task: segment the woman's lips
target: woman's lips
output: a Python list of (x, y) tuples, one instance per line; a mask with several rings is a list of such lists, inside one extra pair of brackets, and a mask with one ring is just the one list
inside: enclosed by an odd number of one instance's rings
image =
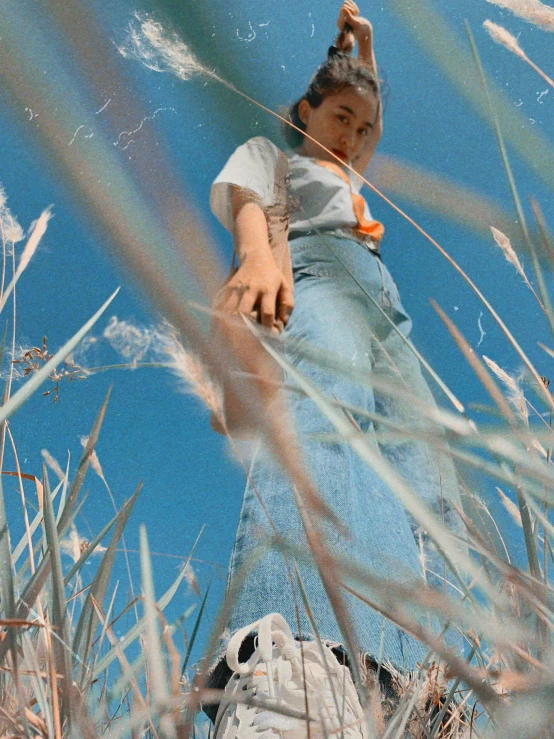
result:
[(345, 154), (339, 150), (334, 149), (331, 151), (341, 159), (346, 162), (347, 161), (347, 157), (346, 154)]

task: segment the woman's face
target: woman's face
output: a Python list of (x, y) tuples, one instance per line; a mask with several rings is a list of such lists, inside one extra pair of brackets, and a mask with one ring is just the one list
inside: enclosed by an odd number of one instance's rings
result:
[[(306, 99), (301, 100), (298, 110), (300, 118), (306, 127), (306, 133), (346, 162), (351, 163), (364, 147), (366, 140), (376, 122), (378, 107), (377, 99), (371, 92), (359, 87), (349, 87), (336, 94), (327, 96), (317, 108), (312, 108)], [(303, 143), (297, 152), (305, 156), (336, 162), (337, 161), (316, 143), (305, 137)]]

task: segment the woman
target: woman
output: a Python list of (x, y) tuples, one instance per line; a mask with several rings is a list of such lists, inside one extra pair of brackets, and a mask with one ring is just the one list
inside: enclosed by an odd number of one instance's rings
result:
[[(455, 532), (461, 529), (452, 504), (460, 505), (455, 473), (450, 460), (423, 443), (384, 443), (378, 440), (379, 425), (370, 414), (379, 415), (415, 434), (426, 429), (425, 421), (405, 399), (407, 393), (432, 406), (433, 399), (407, 340), (412, 326), (395, 285), (378, 252), (384, 227), (372, 218), (366, 201), (359, 194), (361, 180), (339, 164), (345, 162), (362, 175), (382, 135), (382, 107), (369, 21), (360, 17), (354, 1), (343, 3), (337, 23), (341, 33), (301, 99), (289, 109), (289, 118), (302, 132), (286, 127), (290, 221), (289, 240), (293, 283), (284, 265), (276, 263), (268, 235), (268, 215), (274, 202), (274, 180), (282, 152), (264, 137), (253, 138), (237, 149), (212, 185), (211, 210), (233, 234), (239, 267), (226, 286), (221, 306), (225, 312), (255, 315), (264, 327), (281, 332), (286, 358), (328, 398), (348, 407), (351, 419), (422, 498)], [(260, 442), (250, 468), (230, 570), (230, 585), (243, 565), (250, 567), (230, 617), (221, 653), (211, 671), (210, 686), (223, 688), (232, 696), (252, 698), (254, 705), (232, 702), (220, 704), (215, 724), (215, 737), (308, 736), (305, 722), (262, 709), (255, 700), (275, 701), (292, 712), (309, 710), (312, 720), (310, 736), (323, 736), (348, 724), (342, 733), (349, 737), (367, 737), (366, 723), (348, 665), (358, 659), (368, 683), (378, 663), (382, 697), (390, 696), (394, 669), (404, 673), (416, 668), (428, 650), (351, 593), (346, 598), (360, 654), (346, 655), (344, 641), (316, 568), (311, 564), (292, 484)], [(373, 470), (361, 461), (350, 445), (333, 436), (334, 427), (302, 392), (291, 392), (287, 396), (307, 465), (325, 502), (350, 534), (346, 538), (340, 526), (325, 525), (326, 542), (334, 554), (390, 582), (407, 583), (421, 578), (442, 585), (443, 564), (424, 534)], [(295, 561), (314, 620), (314, 624), (277, 548), (270, 548), (252, 564), (251, 557), (271, 534), (268, 516), (279, 535), (305, 553)], [(382, 392), (383, 382), (398, 385), (398, 393)], [(329, 370), (333, 365), (351, 368), (351, 374)], [(358, 46), (358, 59), (348, 56), (355, 40)]]

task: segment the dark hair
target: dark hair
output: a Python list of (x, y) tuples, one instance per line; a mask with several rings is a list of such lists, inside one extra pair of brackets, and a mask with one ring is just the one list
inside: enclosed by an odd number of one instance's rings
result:
[[(310, 82), (306, 93), (297, 101), (283, 110), (282, 115), (300, 129), (305, 131), (305, 125), (300, 118), (298, 111), (301, 100), (306, 99), (312, 108), (318, 108), (325, 98), (333, 94), (337, 94), (350, 87), (360, 87), (371, 92), (380, 100), (380, 95), (378, 79), (368, 65), (339, 50), (335, 45), (329, 48), (327, 60), (317, 69)], [(282, 122), (281, 131), (288, 145), (294, 149), (302, 145), (304, 135)]]

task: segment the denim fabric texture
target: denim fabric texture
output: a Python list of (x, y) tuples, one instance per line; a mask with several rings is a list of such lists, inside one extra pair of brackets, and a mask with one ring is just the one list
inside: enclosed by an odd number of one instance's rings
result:
[[(290, 242), (294, 281), (295, 306), (282, 338), (288, 360), (328, 397), (385, 417), (422, 437), (430, 425), (399, 393), (385, 394), (372, 386), (372, 378), (381, 377), (428, 404), (435, 404), (414, 354), (367, 295), (371, 296), (405, 337), (409, 337), (412, 323), (400, 300), (398, 290), (386, 266), (360, 242), (323, 234), (296, 238)], [(311, 400), (299, 391), (286, 393), (308, 467), (322, 497), (351, 534), (348, 538), (328, 523), (324, 526), (327, 542), (334, 551), (378, 577), (402, 583), (419, 583), (424, 579), (444, 590), (444, 563), (411, 516), (373, 470), (357, 456), (348, 443), (321, 437), (336, 431)], [(261, 442), (257, 442), (249, 473), (280, 535), (304, 551), (306, 556), (297, 564), (321, 639), (338, 644), (344, 641), (309, 551), (290, 482)], [(449, 458), (423, 441), (383, 442), (377, 439), (378, 425), (353, 411), (352, 416), (371, 442), (451, 530), (461, 534), (461, 522), (451, 503), (461, 506), (455, 470)], [(282, 553), (268, 547), (253, 565), (233, 606), (227, 626), (227, 635), (273, 611), (281, 613), (295, 634), (313, 638), (313, 630), (306, 615), (297, 585), (294, 597)], [(357, 644), (364, 655), (390, 661), (399, 671), (413, 670), (428, 652), (426, 647), (350, 594), (346, 596)], [(230, 583), (250, 556), (273, 536), (265, 514), (251, 487), (247, 483), (229, 573)], [(298, 348), (315, 348), (344, 362), (364, 378), (363, 385), (319, 366)], [(295, 600), (300, 610), (300, 630), (297, 623)], [(425, 624), (438, 631), (439, 624), (425, 620)], [(284, 382), (295, 385), (290, 376)]]

